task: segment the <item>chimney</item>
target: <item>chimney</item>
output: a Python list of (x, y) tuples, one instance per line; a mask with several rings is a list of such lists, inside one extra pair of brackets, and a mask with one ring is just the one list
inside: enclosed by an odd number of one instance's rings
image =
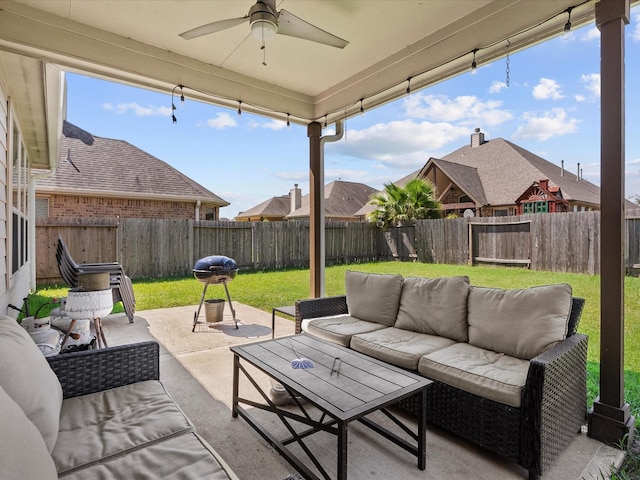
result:
[(577, 176), (576, 180), (579, 181), (580, 179), (580, 171), (581, 171), (580, 167), (580, 163), (578, 161), (577, 166)]
[(298, 184), (294, 184), (294, 188), (290, 190), (289, 197), (290, 195), (290, 213), (300, 208), (301, 206), (301, 190), (298, 186)]
[(561, 177), (564, 177), (564, 160), (561, 160)]
[(480, 128), (475, 128), (474, 132), (471, 136), (471, 148), (475, 148), (485, 143), (484, 135), (485, 134), (480, 131)]
[(548, 191), (549, 189), (549, 179), (543, 179), (538, 182), (540, 187), (543, 189)]

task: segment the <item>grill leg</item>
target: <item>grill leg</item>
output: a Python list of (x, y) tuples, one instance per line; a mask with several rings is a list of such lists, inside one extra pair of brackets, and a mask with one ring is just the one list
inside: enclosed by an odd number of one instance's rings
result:
[(232, 314), (236, 329), (238, 329), (238, 324), (236, 319), (236, 315), (231, 299), (228, 289), (226, 281), (223, 280), (222, 284), (223, 283), (228, 301)]
[(205, 296), (208, 285), (209, 284), (205, 283), (203, 290), (198, 308), (194, 315), (194, 320), (192, 329), (192, 333), (195, 332), (195, 328), (198, 322), (198, 320)]

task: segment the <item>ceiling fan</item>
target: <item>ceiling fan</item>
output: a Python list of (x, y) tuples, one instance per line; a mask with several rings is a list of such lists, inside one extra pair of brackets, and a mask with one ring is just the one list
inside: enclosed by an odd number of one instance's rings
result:
[(256, 38), (264, 42), (272, 38), (277, 34), (295, 37), (343, 49), (349, 42), (305, 21), (283, 9), (276, 11), (275, 0), (258, 0), (256, 4), (252, 6), (248, 14), (242, 17), (221, 20), (206, 24), (184, 32), (178, 35), (187, 40), (214, 33), (239, 25), (248, 21), (250, 25), (252, 34)]

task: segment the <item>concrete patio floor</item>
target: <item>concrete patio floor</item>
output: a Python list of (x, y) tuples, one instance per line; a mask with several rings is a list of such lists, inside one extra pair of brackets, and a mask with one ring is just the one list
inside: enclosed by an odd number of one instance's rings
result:
[[(224, 320), (218, 323), (197, 325), (195, 333), (191, 333), (193, 317), (198, 305), (136, 312), (134, 324), (130, 324), (125, 314), (113, 314), (103, 319), (103, 326), (109, 346), (155, 339), (160, 345), (160, 373), (163, 384), (192, 421), (198, 431), (222, 456), (242, 480), (279, 480), (296, 471), (268, 443), (241, 418), (234, 419), (231, 414), (233, 357), (229, 346), (271, 338), (271, 313), (233, 302), (240, 328), (235, 329), (228, 304), (225, 308)], [(387, 480), (494, 479), (518, 480), (527, 479), (527, 472), (522, 468), (434, 427), (429, 427), (427, 434), (427, 469), (419, 471), (414, 457), (356, 423), (349, 429), (349, 478), (354, 480), (379, 478)], [(543, 480), (607, 479), (612, 465), (618, 467), (624, 459), (623, 451), (605, 445), (582, 434), (577, 436), (550, 470), (543, 476)], [(330, 474), (334, 475), (335, 437), (313, 435), (309, 440), (310, 446), (327, 465)], [(279, 337), (295, 333), (293, 321), (276, 316), (275, 334)], [(240, 382), (241, 395), (259, 400), (259, 396), (247, 382)], [(261, 386), (267, 391), (270, 386), (269, 378), (257, 372)], [(281, 427), (267, 419), (273, 429)], [(200, 318), (205, 320), (204, 306)]]

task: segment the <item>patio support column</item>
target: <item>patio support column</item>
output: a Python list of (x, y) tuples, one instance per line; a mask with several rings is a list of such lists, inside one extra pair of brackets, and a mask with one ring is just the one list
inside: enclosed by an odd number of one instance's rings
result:
[(624, 402), (624, 248), (624, 211), (625, 123), (624, 98), (624, 26), (629, 22), (630, 8), (629, 0), (601, 0), (596, 6), (596, 24), (601, 33), (601, 258), (600, 385), (600, 394), (588, 416), (588, 436), (604, 442), (620, 444), (628, 433), (627, 442), (631, 443), (633, 437), (635, 418), (629, 414), (629, 404)]
[(310, 298), (317, 298), (321, 296), (322, 284), (322, 257), (323, 253), (321, 248), (323, 233), (324, 221), (322, 213), (322, 206), (324, 183), (323, 179), (324, 173), (324, 167), (322, 164), (321, 140), (322, 126), (319, 122), (313, 122), (308, 125), (308, 133), (310, 153), (310, 176), (309, 180), (310, 188), (310, 208), (309, 231), (310, 266)]

